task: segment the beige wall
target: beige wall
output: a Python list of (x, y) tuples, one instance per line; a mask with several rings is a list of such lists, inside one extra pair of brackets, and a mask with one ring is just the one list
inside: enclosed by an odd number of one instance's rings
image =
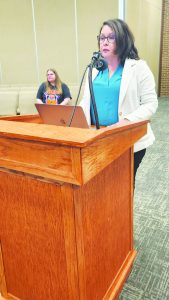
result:
[(90, 62), (93, 52), (98, 50), (97, 41), (97, 37), (100, 28), (103, 22), (104, 21), (110, 18), (118, 18), (118, 1), (114, 0), (107, 1), (107, 0), (103, 1), (97, 0), (81, 0), (77, 2), (77, 25), (78, 25), (79, 57), (80, 72), (82, 73), (86, 65)]
[(152, 71), (155, 77), (156, 83), (156, 87), (158, 87), (159, 62), (160, 52), (160, 45), (161, 23), (162, 0), (126, 0), (126, 20), (130, 27), (135, 37), (136, 45), (139, 52), (140, 57), (146, 60)]
[(35, 82), (36, 78), (34, 44), (32, 25), (31, 1), (23, 0), (2, 0), (0, 3), (0, 55), (1, 71), (2, 83), (17, 84), (21, 83), (25, 84), (29, 82)]
[[(1, 83), (9, 84), (35, 85), (44, 80), (46, 71), (50, 66), (56, 68), (62, 80), (69, 84), (79, 84), (83, 72), (86, 66), (90, 61), (93, 51), (97, 51), (97, 42), (96, 37), (103, 21), (110, 18), (114, 18), (118, 17), (118, 0), (107, 0), (103, 1), (95, 0), (69, 0), (65, 1), (61, 0), (0, 0), (0, 34), (1, 38), (0, 57), (0, 75)], [(155, 76), (156, 82), (158, 84), (160, 40), (161, 14), (162, 4), (162, 0), (125, 0), (126, 12), (126, 20), (133, 32), (136, 40), (136, 45), (139, 51), (140, 57), (147, 61)], [(35, 41), (32, 10), (32, 2), (34, 9), (36, 39), (37, 45)]]
[(63, 81), (70, 82), (76, 82), (76, 56), (75, 33), (75, 24), (74, 5), (74, 1), (52, 0), (35, 0), (35, 17), (36, 27), (37, 43), (39, 64), (40, 78), (41, 82), (45, 77), (46, 71), (49, 67), (53, 67), (57, 70), (61, 77), (63, 77)]
[[(90, 61), (93, 51), (97, 51), (96, 37), (101, 24), (105, 19), (118, 17), (118, 0), (107, 0), (103, 1), (93, 0), (77, 0), (69, 0), (65, 1), (61, 0), (2, 0), (0, 3), (0, 34), (1, 38), (0, 57), (2, 83), (11, 84), (38, 84), (38, 72), (40, 82), (45, 80), (46, 70), (50, 67), (56, 68), (62, 80), (69, 84), (78, 84), (84, 70), (86, 66)], [(37, 44), (35, 44), (34, 37), (34, 32), (32, 12), (32, 2), (34, 5), (34, 12)]]

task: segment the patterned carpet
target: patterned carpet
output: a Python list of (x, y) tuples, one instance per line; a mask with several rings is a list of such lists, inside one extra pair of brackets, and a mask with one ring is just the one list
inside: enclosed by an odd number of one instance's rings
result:
[(134, 235), (135, 247), (138, 252), (132, 271), (125, 285), (119, 298), (119, 300), (137, 300), (141, 299), (148, 300), (169, 300), (169, 98), (159, 98), (159, 107), (157, 112), (152, 119), (152, 127), (156, 137), (156, 141), (152, 146), (148, 148), (146, 155), (139, 170), (137, 175), (134, 205)]

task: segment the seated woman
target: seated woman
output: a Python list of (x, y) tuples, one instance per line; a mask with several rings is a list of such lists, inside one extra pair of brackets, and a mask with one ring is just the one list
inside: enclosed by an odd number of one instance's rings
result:
[(42, 83), (39, 88), (37, 94), (37, 101), (38, 103), (51, 104), (56, 104), (67, 105), (69, 102), (71, 98), (71, 95), (69, 89), (67, 85), (61, 81), (55, 69), (51, 68), (47, 70), (47, 75), (46, 73), (47, 79), (47, 81)]

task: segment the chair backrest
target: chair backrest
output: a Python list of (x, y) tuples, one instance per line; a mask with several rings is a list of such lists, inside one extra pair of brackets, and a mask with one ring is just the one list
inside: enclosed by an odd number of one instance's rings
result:
[(27, 91), (25, 92), (30, 91), (35, 91), (35, 89), (37, 93), (38, 87), (39, 86), (20, 86), (19, 89), (19, 91)]
[(0, 92), (8, 92), (19, 91), (19, 88), (17, 87), (5, 86), (7, 87), (3, 86), (0, 86)]
[(36, 98), (37, 90), (28, 90), (26, 91), (20, 90), (19, 95), (19, 113), (22, 115), (37, 114), (37, 111), (34, 104), (36, 103)]
[(18, 102), (18, 92), (16, 91), (11, 91), (7, 90), (9, 91), (0, 91), (0, 115), (15, 115), (17, 114)]

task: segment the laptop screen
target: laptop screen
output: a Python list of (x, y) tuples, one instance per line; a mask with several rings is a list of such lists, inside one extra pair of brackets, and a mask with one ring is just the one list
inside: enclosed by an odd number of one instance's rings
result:
[(83, 111), (82, 107), (78, 106), (76, 106), (74, 115), (71, 124), (70, 123), (72, 117), (74, 106), (63, 105), (59, 105), (43, 104), (36, 103), (35, 105), (38, 112), (43, 122), (43, 123), (52, 125), (63, 126), (69, 126), (69, 123), (70, 127), (85, 128), (89, 128), (86, 118)]

